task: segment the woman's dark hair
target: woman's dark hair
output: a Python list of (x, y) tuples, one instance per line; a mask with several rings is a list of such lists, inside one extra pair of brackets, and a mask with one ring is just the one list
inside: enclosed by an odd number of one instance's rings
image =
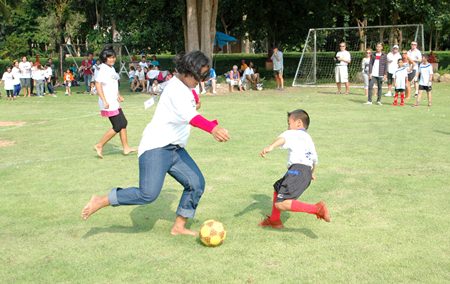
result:
[(301, 120), (305, 129), (308, 129), (310, 122), (310, 118), (307, 112), (301, 109), (299, 109), (289, 112), (288, 113), (288, 118), (292, 118), (291, 117), (295, 120)]
[[(201, 69), (205, 66), (209, 66), (209, 59), (203, 52), (199, 51), (192, 51), (187, 53), (180, 53), (175, 57), (174, 62), (175, 63), (177, 72), (181, 74), (188, 75), (192, 75), (197, 81), (201, 81), (206, 78), (202, 78)], [(204, 72), (209, 74), (209, 72)]]
[(112, 48), (108, 47), (105, 47), (101, 52), (99, 56), (102, 63), (106, 63), (107, 59), (108, 58), (112, 57), (116, 57), (116, 53), (115, 52)]

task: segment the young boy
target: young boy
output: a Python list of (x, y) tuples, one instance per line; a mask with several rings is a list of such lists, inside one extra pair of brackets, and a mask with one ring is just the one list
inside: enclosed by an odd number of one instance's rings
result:
[(433, 70), (432, 66), (428, 61), (428, 57), (429, 56), (425, 55), (422, 58), (422, 62), (419, 66), (419, 77), (420, 75), (419, 84), (419, 90), (417, 98), (416, 96), (416, 101), (414, 105), (412, 106), (416, 107), (418, 106), (421, 99), (421, 96), (424, 89), (427, 93), (428, 102), (428, 106), (430, 107), (432, 103), (432, 93), (431, 95), (432, 86)]
[(12, 68), (9, 66), (8, 65), (5, 73), (4, 71), (2, 78), (0, 82), (3, 82), (4, 84), (4, 88), (6, 92), (7, 97), (9, 100), (13, 100), (16, 98), (13, 96), (14, 84), (14, 78), (12, 72)]
[(393, 106), (397, 106), (398, 105), (398, 101), (399, 93), (401, 98), (400, 106), (404, 106), (405, 92), (406, 87), (408, 82), (408, 73), (412, 68), (412, 66), (406, 67), (405, 64), (402, 59), (398, 59), (398, 67), (396, 71), (394, 72), (393, 77), (394, 82), (395, 86), (395, 94), (394, 99)]
[(330, 223), (330, 216), (327, 208), (323, 200), (315, 204), (304, 203), (297, 200), (315, 178), (314, 171), (318, 161), (318, 157), (311, 136), (305, 131), (309, 128), (310, 119), (308, 113), (302, 109), (298, 109), (288, 113), (288, 130), (284, 132), (270, 145), (264, 148), (260, 154), (263, 157), (274, 149), (278, 147), (289, 150), (288, 163), (288, 171), (282, 178), (275, 182), (274, 187), (272, 214), (260, 223), (259, 226), (280, 229), (284, 227), (280, 219), (281, 211), (304, 212), (311, 214), (315, 214), (318, 218)]

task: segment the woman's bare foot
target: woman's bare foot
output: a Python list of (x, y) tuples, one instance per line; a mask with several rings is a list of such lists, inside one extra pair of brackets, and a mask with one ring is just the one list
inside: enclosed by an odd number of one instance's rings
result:
[(198, 236), (198, 233), (194, 231), (187, 229), (185, 226), (187, 222), (187, 218), (181, 216), (177, 216), (175, 220), (175, 222), (171, 230), (171, 234), (175, 236), (176, 235), (185, 235)]
[(124, 148), (123, 153), (125, 155), (127, 155), (133, 152), (135, 152), (138, 150), (135, 148), (130, 147), (128, 148)]
[(179, 228), (174, 225), (171, 230), (171, 235), (175, 235), (173, 236), (180, 235), (187, 235), (198, 236), (198, 232), (194, 231), (188, 229), (183, 227), (181, 228)]
[(103, 159), (102, 151), (102, 147), (97, 144), (94, 146), (94, 150), (96, 151), (98, 157), (102, 159)]
[(94, 195), (86, 205), (83, 209), (81, 213), (81, 216), (83, 220), (87, 220), (91, 215), (100, 209), (109, 205), (109, 201), (107, 196), (96, 196)]

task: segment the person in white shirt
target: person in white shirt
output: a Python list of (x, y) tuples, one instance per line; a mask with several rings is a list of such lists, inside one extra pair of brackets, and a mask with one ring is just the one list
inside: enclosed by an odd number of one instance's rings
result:
[(384, 95), (387, 96), (392, 96), (393, 75), (398, 67), (398, 60), (402, 58), (402, 57), (399, 51), (399, 46), (395, 44), (392, 48), (391, 53), (390, 51), (387, 55), (388, 69), (387, 80), (388, 88), (388, 92)]
[(242, 78), (243, 84), (245, 88), (247, 86), (246, 82), (248, 81), (250, 84), (248, 87), (248, 89), (254, 88), (254, 90), (261, 90), (260, 82), (260, 78), (259, 73), (255, 73), (254, 65), (252, 61), (250, 61), (247, 68), (244, 71)]
[(342, 41), (339, 45), (339, 49), (340, 49), (336, 54), (335, 58), (334, 59), (336, 63), (335, 72), (335, 76), (337, 87), (338, 89), (337, 94), (341, 94), (341, 84), (344, 83), (346, 90), (345, 94), (348, 95), (349, 93), (349, 87), (348, 70), (348, 66), (351, 62), (351, 57), (350, 53), (346, 50), (346, 43)]
[(132, 89), (133, 92), (136, 92), (138, 88), (142, 88), (141, 92), (145, 92), (146, 88), (146, 84), (144, 68), (143, 69), (140, 65), (138, 66), (137, 67), (137, 71), (136, 69), (134, 81)]
[(419, 95), (418, 94), (419, 87), (418, 78), (418, 71), (419, 73), (418, 67), (422, 60), (422, 55), (420, 51), (417, 47), (417, 42), (412, 40), (411, 44), (411, 48), (408, 52), (408, 58), (414, 62), (415, 64), (414, 68), (411, 74), (409, 81), (414, 83), (415, 92), (415, 96)]
[(398, 104), (398, 100), (399, 94), (401, 99), (400, 106), (404, 106), (405, 92), (406, 89), (408, 85), (408, 72), (412, 71), (413, 65), (405, 64), (402, 58), (401, 58), (397, 60), (398, 67), (393, 76), (393, 78), (395, 86), (395, 94), (394, 99), (393, 106), (397, 106)]
[(20, 62), (18, 68), (20, 69), (21, 79), (20, 77), (21, 86), (24, 90), (24, 97), (31, 97), (31, 70), (32, 66), (30, 62), (27, 61), (27, 57), (23, 55), (22, 60), (22, 62)]
[(369, 79), (369, 67), (372, 51), (369, 47), (365, 52), (365, 56), (362, 60), (361, 65), (363, 78), (364, 84), (364, 88), (365, 96), (368, 97)]
[(261, 151), (260, 156), (265, 158), (265, 155), (279, 147), (288, 150), (288, 170), (284, 176), (274, 183), (272, 214), (258, 224), (259, 226), (266, 227), (271, 227), (275, 229), (280, 229), (284, 227), (280, 217), (282, 211), (303, 212), (316, 215), (317, 218), (330, 222), (330, 216), (324, 201), (314, 204), (305, 203), (297, 200), (309, 186), (311, 181), (315, 179), (314, 171), (318, 163), (318, 156), (312, 138), (307, 132), (310, 122), (310, 118), (307, 112), (301, 109), (298, 109), (288, 113), (288, 130), (279, 135), (275, 141)]
[(128, 143), (127, 132), (126, 128), (128, 123), (120, 105), (120, 103), (124, 101), (124, 98), (119, 94), (118, 81), (120, 80), (120, 76), (116, 72), (114, 68), (114, 64), (116, 60), (116, 55), (113, 49), (106, 48), (101, 51), (100, 58), (102, 62), (95, 81), (96, 90), (99, 97), (98, 102), (100, 109), (100, 114), (104, 117), (108, 117), (112, 125), (112, 128), (108, 130), (94, 147), (99, 158), (103, 158), (103, 154), (102, 152), (104, 145), (118, 133), (120, 133), (120, 138), (123, 149), (123, 154), (127, 155), (137, 150), (130, 147)]
[(1, 79), (4, 84), (4, 88), (6, 92), (6, 95), (9, 100), (14, 100), (15, 98), (13, 94), (14, 86), (14, 78), (12, 73), (12, 69), (9, 65), (6, 70), (3, 74), (2, 79)]
[(18, 68), (19, 64), (20, 63), (16, 60), (14, 60), (13, 65), (12, 71), (14, 88), (13, 94), (16, 99), (19, 96), (21, 88), (20, 79), (21, 78), (20, 69)]
[(273, 63), (273, 68), (274, 74), (277, 84), (277, 90), (283, 91), (284, 89), (284, 80), (283, 76), (284, 66), (283, 52), (278, 49), (278, 47), (274, 47), (273, 49), (273, 53), (271, 57), (271, 59)]
[(162, 189), (166, 175), (170, 175), (183, 185), (184, 189), (176, 213), (175, 221), (170, 232), (173, 235), (189, 235), (196, 236), (197, 232), (186, 228), (187, 219), (194, 217), (199, 202), (205, 188), (205, 180), (200, 170), (185, 148), (190, 135), (191, 125), (199, 128), (212, 134), (217, 141), (224, 142), (229, 139), (228, 131), (218, 125), (217, 121), (209, 121), (198, 113), (196, 107), (196, 100), (192, 90), (202, 81), (208, 78), (209, 70), (209, 58), (200, 51), (193, 51), (177, 57), (175, 63), (179, 74), (170, 80), (162, 93), (151, 122), (147, 126), (144, 131), (139, 148), (139, 187), (119, 188), (113, 188), (108, 195), (94, 196), (83, 209), (81, 215), (84, 220), (100, 209), (107, 206), (132, 205), (139, 205), (148, 204), (156, 200)]
[(42, 66), (38, 63), (38, 64), (34, 66), (33, 74), (32, 74), (36, 89), (36, 94), (38, 97), (42, 97), (44, 96), (45, 78), (45, 71)]
[(423, 93), (424, 89), (427, 93), (428, 105), (428, 107), (431, 107), (432, 103), (432, 92), (431, 94), (432, 89), (433, 69), (432, 65), (428, 62), (428, 57), (429, 56), (425, 55), (422, 58), (422, 62), (419, 66), (419, 74), (420, 78), (418, 84), (419, 82), (419, 90), (417, 98), (416, 96), (416, 101), (414, 105), (412, 105), (418, 107), (421, 100), (422, 91)]
[(48, 63), (46, 64), (45, 75), (45, 80), (49, 94), (51, 95), (49, 96), (53, 96), (55, 97), (53, 84), (52, 79), (53, 75), (53, 71), (50, 63)]
[(129, 80), (130, 90), (133, 86), (133, 84), (136, 72), (135, 68), (132, 64), (129, 68), (130, 68), (130, 71), (128, 73)]
[(143, 68), (148, 68), (148, 63), (146, 61), (146, 56), (142, 56), (140, 63), (139, 61), (139, 66), (140, 66), (143, 71), (145, 69)]

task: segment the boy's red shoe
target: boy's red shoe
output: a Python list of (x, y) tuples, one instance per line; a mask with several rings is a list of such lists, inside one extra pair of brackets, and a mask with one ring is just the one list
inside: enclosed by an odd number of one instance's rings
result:
[(316, 203), (316, 206), (318, 211), (316, 214), (317, 218), (322, 219), (327, 222), (329, 222), (331, 221), (328, 209), (327, 210), (326, 204), (322, 201), (318, 202), (320, 203)]
[(396, 102), (395, 102), (391, 105), (396, 106), (399, 104)]
[(281, 220), (274, 221), (270, 220), (270, 216), (269, 216), (261, 222), (260, 221), (259, 226), (264, 227), (271, 227), (275, 229), (280, 229), (284, 228), (284, 226)]
[(404, 102), (403, 102), (399, 104), (401, 105), (399, 106), (404, 106)]

